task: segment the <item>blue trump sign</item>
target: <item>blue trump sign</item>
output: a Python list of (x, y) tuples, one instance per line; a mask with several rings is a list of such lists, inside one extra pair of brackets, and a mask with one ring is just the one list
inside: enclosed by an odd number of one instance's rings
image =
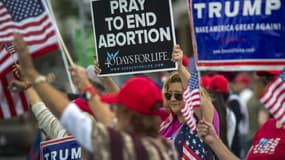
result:
[(65, 138), (58, 139), (42, 142), (41, 145), (41, 160), (80, 160), (81, 158), (81, 148), (80, 146), (74, 138), (75, 137), (67, 137)]
[(285, 65), (285, 13), (284, 0), (229, 0), (225, 1), (217, 0), (188, 0), (190, 19), (193, 23), (191, 28), (193, 33), (194, 52), (197, 57), (198, 70), (253, 70), (276, 69), (282, 69)]

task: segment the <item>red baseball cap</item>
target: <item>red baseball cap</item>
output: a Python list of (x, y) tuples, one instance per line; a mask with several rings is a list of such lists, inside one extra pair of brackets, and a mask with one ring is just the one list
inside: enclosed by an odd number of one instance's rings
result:
[(211, 77), (207, 75), (206, 76), (202, 76), (201, 79), (201, 83), (202, 87), (206, 88), (207, 90), (209, 88), (209, 84), (211, 80)]
[(229, 83), (227, 79), (222, 75), (218, 74), (215, 74), (217, 75), (212, 76), (209, 82), (208, 86), (208, 90), (215, 92), (229, 93), (229, 86), (228, 82)]
[(271, 76), (269, 75), (274, 76), (275, 76), (279, 75), (281, 71), (279, 70), (269, 70), (267, 71), (257, 71), (256, 74), (258, 76)]
[(188, 67), (190, 62), (189, 61), (189, 57), (185, 54), (183, 52), (182, 63), (185, 67)]
[(249, 78), (248, 74), (244, 73), (239, 73), (241, 74), (238, 74), (234, 81), (235, 83), (240, 82), (245, 83), (243, 84), (249, 85), (251, 81), (250, 76)]
[(101, 100), (104, 102), (112, 104), (120, 104), (129, 109), (144, 115), (159, 115), (158, 109), (162, 106), (162, 94), (160, 88), (149, 78), (145, 76), (137, 76), (130, 78), (121, 88), (118, 94), (106, 94), (101, 96)]

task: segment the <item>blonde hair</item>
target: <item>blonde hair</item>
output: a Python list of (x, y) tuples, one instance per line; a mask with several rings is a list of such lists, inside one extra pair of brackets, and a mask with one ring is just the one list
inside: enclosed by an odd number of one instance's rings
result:
[(164, 96), (165, 93), (169, 90), (170, 84), (175, 83), (182, 83), (182, 81), (177, 71), (173, 72), (172, 72), (167, 79), (164, 84), (162, 89), (163, 99), (163, 106), (169, 111), (170, 111), (170, 107), (168, 105), (167, 101)]

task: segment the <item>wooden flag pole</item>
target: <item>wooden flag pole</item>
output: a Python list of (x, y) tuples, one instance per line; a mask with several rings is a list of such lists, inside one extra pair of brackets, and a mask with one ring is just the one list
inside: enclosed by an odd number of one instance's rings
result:
[(63, 50), (65, 54), (70, 65), (73, 65), (74, 63), (74, 62), (71, 57), (69, 51), (68, 51), (66, 46), (59, 31), (57, 30), (59, 29), (56, 30), (58, 33), (57, 32), (58, 38), (61, 44)]
[(54, 23), (55, 23), (55, 28), (57, 35), (58, 40), (59, 40), (61, 50), (65, 53), (62, 53), (61, 51), (63, 61), (64, 63), (64, 67), (65, 65), (67, 75), (70, 85), (72, 93), (77, 93), (77, 90), (72, 81), (71, 76), (69, 71), (68, 73), (68, 62), (70, 65), (74, 65), (74, 62), (71, 57), (69, 51), (68, 51), (66, 46), (60, 33), (58, 27), (57, 29), (55, 17), (53, 13), (52, 7), (50, 1), (51, 0), (47, 0), (47, 5)]
[(55, 16), (54, 16), (51, 3), (50, 0), (48, 0), (46, 1), (47, 5), (47, 6), (49, 10), (50, 15), (53, 20), (52, 20), (55, 24), (55, 28), (57, 35), (58, 41), (59, 39), (60, 46), (67, 58), (67, 62), (68, 61), (71, 66), (72, 64), (73, 66), (74, 62), (71, 57), (69, 52), (63, 40), (61, 33), (60, 33), (58, 28), (57, 28)]
[[(201, 86), (200, 84), (201, 80), (200, 82), (201, 76), (201, 74), (199, 70), (198, 71), (198, 79), (200, 87), (200, 92), (199, 90), (200, 95), (201, 107), (205, 107), (207, 106), (203, 106), (202, 99)], [(203, 115), (204, 117), (203, 113), (203, 109), (198, 110), (200, 111), (200, 116), (203, 120), (204, 119)], [(197, 58), (196, 60), (194, 55), (195, 63), (196, 66), (197, 62), (196, 64), (197, 60)], [(196, 67), (197, 69), (197, 66)]]

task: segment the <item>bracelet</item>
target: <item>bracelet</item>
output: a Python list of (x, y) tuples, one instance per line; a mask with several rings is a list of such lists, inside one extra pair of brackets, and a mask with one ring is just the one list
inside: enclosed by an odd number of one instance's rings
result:
[(88, 90), (90, 88), (95, 88), (91, 85), (87, 85), (83, 87), (80, 91), (80, 93), (85, 93), (87, 89)]
[(81, 97), (85, 99), (87, 101), (88, 101), (97, 94), (97, 92), (95, 88), (91, 85), (89, 85), (85, 87), (81, 90)]
[(34, 87), (41, 83), (47, 82), (47, 80), (46, 76), (40, 75), (37, 77), (36, 78), (32, 83), (32, 87), (33, 85)]

